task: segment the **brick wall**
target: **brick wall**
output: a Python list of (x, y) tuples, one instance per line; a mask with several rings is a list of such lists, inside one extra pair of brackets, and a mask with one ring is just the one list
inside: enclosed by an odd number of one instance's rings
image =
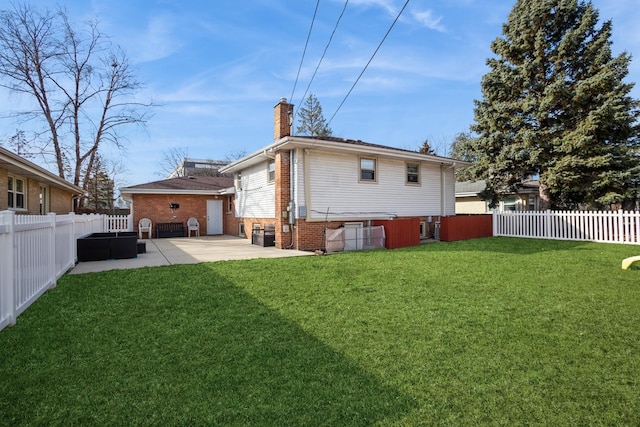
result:
[[(275, 234), (276, 247), (282, 249), (292, 244), (292, 230), (289, 224), (289, 215), (288, 208), (290, 200), (290, 151), (277, 151), (275, 159), (275, 210), (276, 216), (275, 223), (276, 227)], [(284, 231), (286, 225), (287, 232)]]
[(342, 222), (308, 222), (303, 219), (299, 219), (296, 221), (295, 234), (295, 242), (294, 249), (309, 251), (318, 250), (325, 250), (325, 227), (331, 229), (337, 229), (345, 224)]
[[(185, 224), (185, 230), (188, 218), (194, 217), (200, 222), (200, 235), (207, 235), (207, 213), (206, 200), (222, 200), (222, 209), (223, 227), (224, 227), (227, 208), (225, 204), (226, 200), (222, 196), (200, 195), (174, 195), (134, 194), (133, 197), (134, 226), (137, 231), (137, 224), (141, 218), (150, 218), (155, 228), (155, 224), (165, 222), (180, 222)], [(179, 208), (172, 211), (170, 208), (171, 203), (179, 204)], [(223, 233), (236, 235), (238, 231), (232, 232), (228, 232), (223, 228)]]
[[(223, 198), (223, 210), (224, 214), (223, 219), (223, 234), (227, 235), (238, 236), (239, 234), (239, 224), (243, 221), (235, 216), (235, 197), (232, 195), (228, 195)], [(231, 210), (228, 209), (229, 205), (229, 199), (231, 202)]]
[(8, 196), (7, 198), (8, 190), (8, 172), (4, 169), (0, 169), (0, 211), (8, 209)]
[[(49, 212), (53, 212), (57, 214), (66, 214), (73, 211), (73, 207), (72, 196), (69, 192), (53, 187), (49, 187)], [(39, 205), (39, 193), (36, 200)], [(36, 207), (36, 212), (39, 210), (37, 205)]]

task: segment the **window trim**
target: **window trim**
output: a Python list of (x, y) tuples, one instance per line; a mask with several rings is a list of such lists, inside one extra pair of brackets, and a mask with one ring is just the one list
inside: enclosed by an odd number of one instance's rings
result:
[(232, 196), (227, 196), (227, 214), (231, 214), (233, 211), (233, 207)]
[[(17, 175), (9, 174), (7, 182), (7, 191), (8, 209), (15, 211), (28, 211), (28, 183), (27, 179)], [(17, 207), (18, 194), (22, 195), (23, 206)], [(17, 183), (18, 181), (22, 182), (22, 191), (20, 192), (17, 191)], [(10, 203), (8, 199), (10, 194), (12, 194), (12, 199)], [(9, 185), (9, 181), (12, 181), (13, 185)]]
[[(359, 182), (368, 183), (377, 183), (378, 173), (377, 175), (378, 157), (363, 156), (359, 156)], [(373, 169), (363, 169), (362, 164), (363, 160), (368, 160), (374, 162)], [(363, 171), (373, 171), (373, 178), (371, 179), (367, 178), (363, 178)]]
[[(275, 163), (275, 159), (270, 159), (267, 163), (267, 182), (271, 184), (271, 183), (275, 183), (276, 169)], [(273, 171), (271, 168), (272, 164), (273, 166)]]
[(49, 187), (43, 184), (39, 184), (39, 211), (41, 215), (49, 213), (50, 209), (49, 202), (50, 198), (50, 194)]
[[(421, 166), (420, 162), (406, 162), (405, 165), (405, 183), (406, 185), (415, 186), (420, 186), (421, 184)], [(417, 168), (417, 172), (413, 173), (409, 173), (409, 167), (412, 166), (416, 166)], [(415, 175), (417, 180), (414, 182), (415, 181), (410, 181), (409, 177), (411, 174), (411, 176)]]

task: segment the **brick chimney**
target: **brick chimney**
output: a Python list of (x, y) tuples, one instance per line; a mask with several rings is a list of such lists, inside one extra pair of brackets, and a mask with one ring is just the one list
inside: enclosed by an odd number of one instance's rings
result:
[(293, 111), (294, 107), (293, 104), (288, 104), (286, 98), (281, 98), (278, 104), (274, 105), (274, 140), (277, 140), (286, 136), (291, 136), (291, 129), (293, 122)]

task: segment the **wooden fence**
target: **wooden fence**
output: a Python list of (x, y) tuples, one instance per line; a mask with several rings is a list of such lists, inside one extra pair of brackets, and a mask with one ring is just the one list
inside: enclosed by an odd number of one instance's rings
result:
[(541, 212), (493, 212), (493, 235), (529, 238), (588, 241), (627, 244), (640, 244), (640, 211), (545, 211)]
[(492, 236), (492, 216), (489, 214), (481, 214), (479, 215), (459, 215), (447, 217), (441, 217), (440, 224), (440, 233), (439, 237), (441, 241), (454, 241), (471, 239)]
[(56, 286), (57, 279), (74, 266), (77, 260), (76, 247), (76, 239), (95, 232), (124, 231), (134, 231), (131, 216), (83, 215), (70, 214), (66, 215), (17, 215), (12, 211), (0, 211), (0, 330), (16, 323), (16, 318), (47, 290)]

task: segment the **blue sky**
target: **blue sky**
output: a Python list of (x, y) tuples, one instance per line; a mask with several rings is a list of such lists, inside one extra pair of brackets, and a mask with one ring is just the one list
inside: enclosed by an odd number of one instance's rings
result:
[[(159, 104), (145, 131), (127, 131), (127, 151), (122, 161), (126, 171), (116, 178), (120, 187), (162, 179), (160, 164), (164, 153), (175, 147), (187, 150), (189, 157), (221, 159), (242, 151), (250, 153), (273, 142), (273, 107), (283, 96), (298, 106), (344, 5), (344, 0), (321, 0), (295, 92), (291, 97), (316, 0), (62, 0), (73, 20), (97, 16), (101, 30), (127, 51), (137, 76), (146, 84), (140, 98), (153, 99)], [(480, 99), (480, 80), (487, 71), (486, 59), (491, 56), (490, 43), (499, 35), (515, 0), (412, 0), (358, 84), (330, 124), (336, 136), (415, 150), (427, 138), (442, 155), (457, 132), (466, 131), (473, 120), (473, 99)], [(406, 0), (351, 0), (309, 90), (320, 100), (326, 120), (331, 118)], [(635, 56), (627, 81), (640, 83), (640, 10), (635, 0), (593, 0), (601, 19), (613, 19), (613, 53), (625, 50)], [(16, 125), (0, 122), (0, 139), (13, 134)], [(640, 87), (634, 88), (633, 96), (640, 99)]]

